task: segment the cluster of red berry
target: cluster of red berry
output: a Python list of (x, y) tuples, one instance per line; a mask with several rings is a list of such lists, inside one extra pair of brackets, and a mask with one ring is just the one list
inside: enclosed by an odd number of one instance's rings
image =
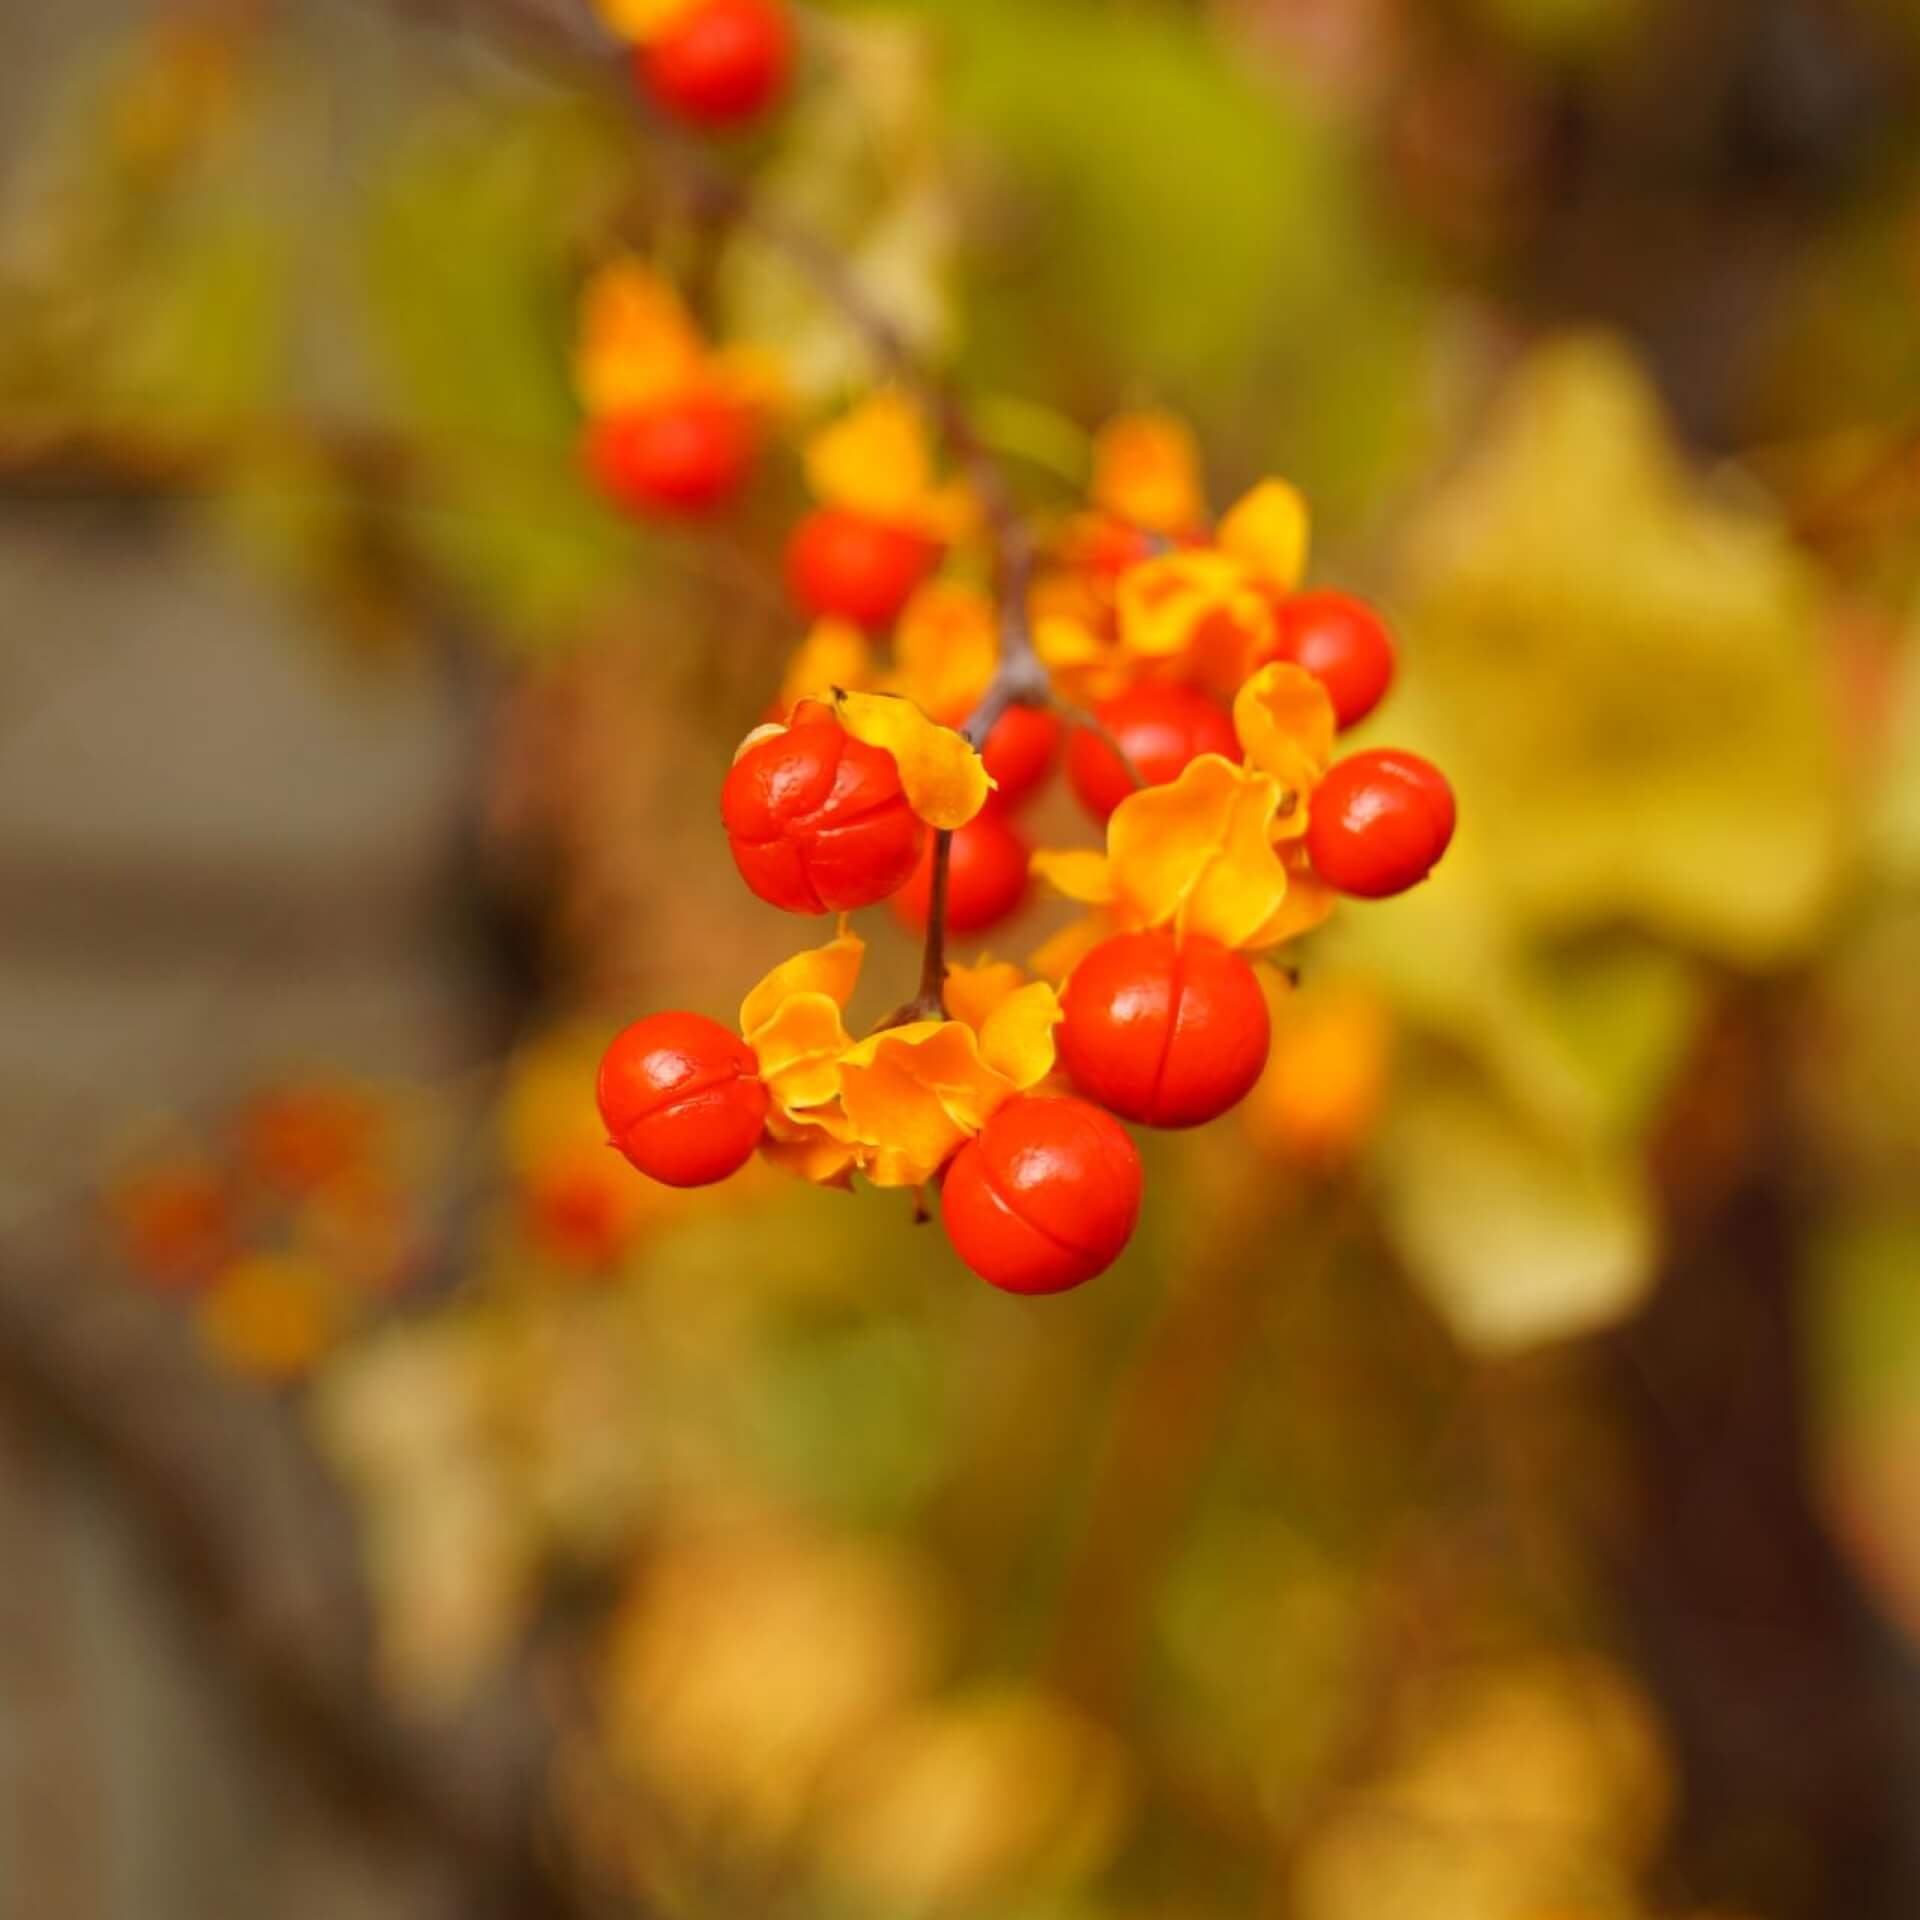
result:
[[(1200, 1126), (1240, 1103), (1264, 1069), (1271, 1034), (1266, 993), (1246, 951), (1296, 930), (1269, 917), (1239, 939), (1188, 913), (1112, 912), (1072, 957), (1049, 1015), (1053, 1057), (1078, 1099), (1026, 1086), (956, 1136), (938, 1167), (942, 1217), (957, 1252), (982, 1277), (1015, 1292), (1057, 1292), (1099, 1273), (1126, 1243), (1138, 1215), (1139, 1158), (1115, 1118), (1162, 1129)], [(1257, 873), (1292, 834), (1291, 913), (1310, 925), (1335, 893), (1378, 899), (1422, 880), (1453, 833), (1453, 796), (1437, 770), (1410, 753), (1374, 749), (1338, 759), (1311, 745), (1289, 788), (1254, 769), (1248, 744), (1262, 701), (1301, 704), (1286, 750), (1364, 718), (1385, 694), (1395, 666), (1392, 642), (1374, 610), (1341, 593), (1276, 592), (1234, 659), (1240, 699), (1230, 711), (1193, 669), (1209, 650), (1188, 646), (1170, 674), (1107, 661), (1131, 681), (1093, 701), (1090, 724), (1068, 724), (1067, 780), (1090, 816), (1108, 829), (1110, 866), (1156, 859), (1153, 793), (1174, 797), (1212, 776), (1273, 803), (1250, 858)], [(902, 752), (859, 735), (840, 695), (803, 699), (745, 743), (721, 788), (721, 813), (738, 872), (756, 895), (791, 913), (840, 915), (890, 899), (925, 919), (936, 828), (915, 800)], [(638, 1022), (618, 1038), (602, 1065), (599, 1102), (613, 1141), (640, 1170), (673, 1185), (724, 1179), (762, 1144), (777, 1105), (751, 1042), (698, 1015), (671, 1012)], [(1028, 854), (1006, 814), (1040, 785), (1055, 759), (1063, 724), (1052, 709), (1013, 706), (988, 736), (983, 772), (999, 767), (997, 790), (952, 832), (947, 928), (981, 927), (1003, 916), (1027, 885)], [(910, 614), (916, 596), (954, 590), (924, 577), (939, 550), (918, 551), (882, 594), (865, 559), (842, 568), (838, 557), (880, 548), (816, 538), (817, 515), (795, 548), (796, 595), (818, 616)], [(1055, 543), (1055, 570), (1036, 587), (1031, 615), (1043, 628), (1066, 571), (1076, 592), (1090, 585), (1071, 533)], [(1118, 591), (1165, 556), (1152, 541), (1107, 582)], [(1219, 634), (1217, 611), (1193, 618), (1190, 632)], [(991, 879), (1009, 840), (1011, 881)], [(1183, 829), (1163, 835), (1177, 863)]]
[[(1252, 957), (1318, 925), (1340, 894), (1377, 900), (1423, 880), (1452, 838), (1455, 803), (1442, 775), (1412, 753), (1373, 749), (1333, 758), (1334, 736), (1370, 715), (1392, 683), (1396, 650), (1378, 613), (1349, 594), (1301, 590), (1306, 510), (1293, 488), (1267, 481), (1215, 523), (1206, 510), (1190, 435), (1152, 414), (1114, 423), (1096, 442), (1089, 502), (1040, 543), (1038, 570), (1006, 605), (985, 590), (979, 503), (937, 478), (923, 423), (903, 398), (883, 392), (816, 437), (804, 457), (814, 501), (787, 543), (786, 584), (810, 628), (767, 724), (747, 736), (724, 783), (719, 805), (736, 869), (754, 894), (789, 913), (842, 915), (888, 901), (943, 964), (945, 936), (996, 927), (1022, 904), (1034, 873), (1095, 911), (1033, 958), (1038, 976), (983, 962), (860, 1042), (841, 1023), (863, 949), (851, 934), (788, 963), (749, 995), (737, 1034), (695, 1013), (656, 1014), (621, 1033), (601, 1064), (598, 1103), (612, 1141), (640, 1171), (675, 1187), (723, 1180), (758, 1150), (821, 1184), (939, 1185), (946, 1233), (975, 1272), (1016, 1293), (1058, 1292), (1102, 1272), (1132, 1235), (1141, 1197), (1140, 1159), (1118, 1120), (1167, 1129), (1201, 1125), (1241, 1102), (1266, 1066), (1270, 991)], [(740, 491), (777, 381), (701, 339), (672, 290), (629, 262), (606, 271), (587, 299), (578, 367), (594, 475), (625, 509), (652, 515), (714, 511)], [(791, 38), (765, 0), (666, 0), (668, 19), (640, 49), (644, 81), (665, 106), (710, 125), (736, 121), (779, 91)], [(1068, 785), (1106, 838), (1106, 851), (1034, 852), (1015, 817), (1063, 758)], [(1026, 666), (1046, 668), (1054, 696), (1037, 700), (1030, 671), (976, 742), (956, 732), (988, 696), (1009, 623)]]
[(320, 1083), (271, 1088), (246, 1101), (213, 1137), (131, 1166), (112, 1181), (105, 1196), (115, 1238), (133, 1276), (146, 1288), (192, 1302), (197, 1333), (216, 1359), (242, 1374), (279, 1381), (296, 1380), (375, 1306), (405, 1289), (423, 1268), (426, 1234), (395, 1163), (394, 1118), (383, 1098), (362, 1087)]

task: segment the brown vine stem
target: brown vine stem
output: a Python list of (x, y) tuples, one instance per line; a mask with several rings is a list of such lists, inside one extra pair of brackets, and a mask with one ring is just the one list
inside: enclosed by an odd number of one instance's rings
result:
[(1090, 710), (1055, 696), (1050, 703), (1054, 710), (1067, 725), (1091, 734), (1112, 754), (1135, 789), (1143, 789), (1147, 783), (1139, 768), (1113, 732)]
[[(919, 401), (965, 474), (978, 503), (992, 556), (996, 596), (1002, 613), (996, 675), (962, 731), (978, 750), (1010, 706), (1044, 704), (1051, 694), (1051, 679), (1033, 644), (1028, 604), (1033, 568), (1033, 542), (997, 460), (979, 437), (952, 386), (924, 368), (890, 316), (875, 304), (843, 259), (811, 229), (760, 203), (741, 181), (715, 167), (704, 151), (661, 124), (657, 117), (636, 105), (640, 122), (710, 212), (734, 220), (800, 268), (821, 295), (863, 336), (876, 361)], [(934, 838), (928, 921), (916, 996), (885, 1023), (889, 1026), (945, 1017), (947, 919), (952, 833), (942, 830)]]
[[(1034, 560), (1032, 537), (997, 458), (983, 441), (951, 383), (925, 367), (895, 320), (872, 297), (842, 255), (819, 233), (784, 210), (769, 206), (702, 144), (663, 121), (637, 94), (626, 71), (627, 49), (593, 21), (582, 0), (554, 7), (545, 0), (425, 0), (402, 15), (448, 21), (487, 19), (498, 36), (535, 55), (592, 71), (610, 87), (670, 172), (691, 208), (711, 219), (732, 221), (786, 259), (863, 339), (873, 360), (919, 403), (964, 475), (980, 507), (1002, 616), (997, 672), (963, 731), (977, 749), (1010, 706), (1045, 704), (1051, 693), (1050, 677), (1033, 644), (1028, 607)], [(941, 831), (935, 839), (927, 932), (919, 987), (913, 999), (884, 1024), (943, 1017), (951, 834)]]

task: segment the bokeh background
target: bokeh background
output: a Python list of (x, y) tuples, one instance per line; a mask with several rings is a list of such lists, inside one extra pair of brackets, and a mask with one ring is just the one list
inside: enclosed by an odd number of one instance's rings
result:
[[(1403, 680), (1380, 726), (1449, 768), (1463, 827), (1434, 883), (1312, 939), (1267, 1079), (1242, 1115), (1147, 1146), (1152, 1202), (1122, 1265), (1082, 1294), (1022, 1303), (975, 1284), (897, 1195), (850, 1200), (755, 1174), (691, 1200), (645, 1188), (601, 1145), (587, 1090), (604, 1035), (659, 1004), (730, 1013), (792, 932), (733, 881), (711, 797), (796, 639), (776, 560), (800, 492), (790, 450), (724, 525), (660, 537), (617, 522), (580, 483), (567, 353), (582, 278), (621, 246), (666, 263), (719, 331), (775, 349), (804, 408), (871, 377), (858, 338), (746, 230), (686, 196), (591, 59), (571, 0), (14, 0), (0, 21), (0, 1902), (4, 1920), (684, 1916), (705, 1920), (1912, 1920), (1920, 1894), (1920, 23), (1902, 0), (905, 0), (813, 11), (797, 103), (725, 162), (832, 239), (1043, 508), (1084, 484), (1089, 429), (1125, 405), (1171, 405), (1201, 433), (1217, 498), (1278, 470), (1314, 499), (1318, 575), (1377, 595), (1403, 635)], [(875, 992), (912, 978), (913, 948), (876, 915)], [(1021, 953), (1053, 924), (1038, 906), (997, 948)]]

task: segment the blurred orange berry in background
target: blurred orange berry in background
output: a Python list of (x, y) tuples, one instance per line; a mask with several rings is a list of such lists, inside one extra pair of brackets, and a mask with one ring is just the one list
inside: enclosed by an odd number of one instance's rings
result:
[[(1030, 846), (999, 809), (991, 806), (952, 834), (946, 907), (946, 927), (951, 934), (981, 934), (1011, 917), (1024, 904), (1029, 890)], [(935, 846), (931, 838), (914, 873), (890, 903), (897, 917), (910, 929), (924, 930), (930, 915)]]
[(202, 1283), (231, 1247), (234, 1231), (232, 1198), (224, 1175), (208, 1162), (184, 1158), (135, 1169), (112, 1184), (107, 1196), (108, 1214), (123, 1256), (141, 1279), (165, 1290), (183, 1290)]
[(1263, 1150), (1316, 1172), (1331, 1173), (1347, 1165), (1364, 1145), (1379, 1116), (1387, 1088), (1391, 1062), (1392, 1026), (1386, 1003), (1360, 983), (1318, 979), (1310, 992), (1295, 992), (1265, 969), (1273, 1031), (1267, 1066), (1242, 1108), (1251, 1137)]
[(294, 1254), (249, 1254), (239, 1257), (216, 1274), (199, 1304), (198, 1331), (211, 1356), (236, 1374), (275, 1383), (290, 1383), (304, 1377), (325, 1356), (347, 1324), (347, 1303), (336, 1280), (319, 1262)]
[(1205, 521), (1206, 505), (1197, 439), (1183, 420), (1166, 412), (1146, 412), (1118, 417), (1102, 430), (1095, 442), (1090, 497), (1095, 509), (1131, 526), (1169, 537), (1191, 532)]
[(379, 1151), (381, 1118), (377, 1103), (367, 1091), (347, 1085), (314, 1083), (271, 1089), (256, 1096), (243, 1106), (236, 1125), (238, 1159), (243, 1174), (286, 1196), (303, 1198), (340, 1183), (370, 1162)]

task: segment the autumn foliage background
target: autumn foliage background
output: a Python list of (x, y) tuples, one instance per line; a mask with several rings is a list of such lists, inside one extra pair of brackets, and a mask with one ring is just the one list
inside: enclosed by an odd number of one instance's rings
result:
[[(901, 0), (811, 8), (794, 101), (720, 156), (761, 204), (814, 229), (966, 407), (1035, 512), (1078, 495), (1101, 420), (1158, 405), (1193, 425), (1217, 505), (1277, 471), (1314, 503), (1315, 574), (1376, 596), (1402, 641), (1390, 733), (1448, 768), (1459, 837), (1433, 882), (1310, 938), (1267, 1077), (1241, 1114), (1144, 1144), (1153, 1201), (1121, 1265), (1059, 1301), (991, 1293), (891, 1194), (851, 1202), (760, 1170), (692, 1198), (649, 1187), (607, 1153), (587, 1090), (607, 1033), (663, 1004), (721, 1017), (796, 942), (723, 857), (716, 793), (800, 637), (778, 576), (805, 427), (873, 381), (866, 344), (789, 259), (665, 162), (607, 66), (553, 51), (573, 0), (25, 1), (0, 22), (0, 1598), (0, 1916), (792, 1915), (795, 1920), (1907, 1920), (1920, 1906), (1920, 539), (1920, 32), (1897, 0)], [(569, 358), (581, 285), (625, 248), (668, 270), (715, 333), (776, 361), (792, 412), (741, 510), (699, 530), (635, 528), (583, 483)], [(912, 986), (918, 943), (874, 914), (870, 1019)], [(1068, 916), (1037, 904), (995, 948), (1023, 955)]]

